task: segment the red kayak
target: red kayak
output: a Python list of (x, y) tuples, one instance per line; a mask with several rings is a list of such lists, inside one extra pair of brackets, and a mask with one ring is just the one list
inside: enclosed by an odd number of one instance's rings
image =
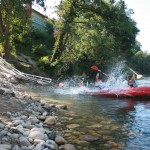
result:
[(146, 86), (144, 87), (129, 88), (117, 89), (109, 90), (111, 89), (107, 90), (103, 89), (101, 90), (94, 90), (96, 91), (92, 90), (93, 91), (89, 90), (86, 90), (85, 92), (86, 94), (95, 95), (100, 95), (112, 97), (135, 97), (146, 96), (150, 96), (150, 87), (146, 87)]

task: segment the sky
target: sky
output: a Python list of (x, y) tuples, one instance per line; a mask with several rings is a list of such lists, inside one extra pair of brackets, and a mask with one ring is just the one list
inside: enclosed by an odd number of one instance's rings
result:
[[(133, 9), (134, 13), (134, 14), (131, 15), (131, 19), (132, 17), (137, 24), (137, 27), (140, 31), (138, 35), (137, 36), (137, 41), (141, 43), (141, 49), (142, 51), (150, 53), (150, 46), (149, 42), (150, 30), (150, 0), (124, 0), (126, 4), (128, 9)], [(53, 7), (58, 5), (60, 2), (60, 0), (46, 0), (47, 2), (48, 7), (47, 8), (48, 12), (48, 16), (51, 18), (57, 18), (57, 16)]]
[(128, 8), (130, 8), (134, 10), (134, 14), (131, 16), (137, 24), (137, 26), (140, 31), (138, 36), (137, 37), (137, 42), (138, 40), (141, 44), (142, 45), (141, 50), (150, 53), (150, 0), (124, 0)]

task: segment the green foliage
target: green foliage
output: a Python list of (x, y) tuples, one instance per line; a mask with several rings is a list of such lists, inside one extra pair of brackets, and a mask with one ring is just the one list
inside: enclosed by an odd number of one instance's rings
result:
[(146, 75), (150, 75), (150, 68), (149, 70), (150, 66), (150, 55), (148, 53), (140, 51), (138, 51), (131, 60), (132, 65), (135, 69), (141, 73), (145, 74)]
[(0, 44), (0, 56), (3, 52), (3, 47), (1, 43)]
[[(0, 5), (0, 40), (3, 46), (4, 51), (5, 53), (5, 57), (9, 57), (12, 49), (13, 47), (13, 41), (12, 43), (13, 37), (14, 37), (18, 36), (16, 37), (21, 38), (20, 31), (23, 31), (24, 33), (26, 26), (27, 28), (28, 21), (27, 10), (25, 6), (30, 3), (31, 4), (34, 0), (27, 1), (25, 0), (12, 0), (14, 1), (6, 0), (1, 0)], [(38, 0), (38, 2), (37, 3), (43, 7), (44, 7), (44, 0)]]
[(38, 66), (39, 64), (40, 69), (45, 70), (46, 70), (46, 67), (47, 69), (50, 65), (50, 64), (48, 56), (44, 56), (40, 58), (39, 62)]
[(34, 55), (40, 58), (42, 56), (46, 56), (51, 54), (52, 52), (53, 47), (55, 40), (53, 36), (54, 29), (52, 28), (53, 26), (49, 23), (47, 23), (47, 29), (42, 31), (41, 31), (37, 29), (28, 28), (28, 32), (20, 32), (20, 34), (16, 34), (13, 36), (12, 37), (12, 42), (14, 46), (14, 51), (15, 49), (16, 53), (20, 52), (31, 55)]
[[(0, 4), (0, 43), (2, 43), (3, 50), (9, 54), (10, 50), (14, 53), (23, 53), (32, 56), (35, 60), (39, 61), (39, 67), (54, 76), (63, 74), (65, 75), (82, 74), (82, 71), (91, 74), (89, 67), (95, 64), (99, 66), (104, 70), (119, 61), (125, 59), (129, 60), (133, 64), (137, 64), (133, 67), (141, 69), (146, 74), (145, 70), (149, 64), (149, 55), (141, 52), (140, 49), (140, 44), (136, 40), (136, 36), (139, 31), (134, 20), (133, 21), (127, 13), (127, 9), (125, 3), (121, 0), (116, 2), (112, 0), (111, 1), (105, 0), (66, 0), (62, 1), (59, 6), (57, 11), (60, 18), (58, 20), (54, 20), (47, 19), (46, 29), (43, 31), (32, 29), (31, 25), (31, 21), (27, 16), (26, 7), (24, 7), (27, 1), (21, 0), (8, 1), (2, 0)], [(38, 0), (40, 5), (44, 6), (44, 0)]]
[[(134, 54), (131, 49), (135, 48), (136, 42), (136, 36), (139, 31), (136, 26), (136, 23), (127, 15), (126, 11), (126, 7), (123, 1), (119, 1), (116, 3), (102, 0), (100, 1), (93, 0), (95, 1), (69, 0), (65, 0), (59, 5), (58, 9), (58, 13), (61, 19), (56, 22), (56, 28), (58, 28), (60, 32), (56, 40), (57, 40), (54, 47), (54, 52), (51, 59), (51, 62), (54, 67), (60, 66), (61, 63), (61, 68), (66, 65), (70, 67), (70, 71), (75, 72), (71, 68), (76, 64), (82, 63), (89, 62), (88, 65), (92, 65), (95, 64), (106, 67), (114, 64), (120, 59), (124, 59), (128, 58), (129, 54), (133, 56)], [(78, 67), (73, 69), (76, 69), (78, 73)], [(66, 68), (64, 69), (69, 69), (68, 67)]]

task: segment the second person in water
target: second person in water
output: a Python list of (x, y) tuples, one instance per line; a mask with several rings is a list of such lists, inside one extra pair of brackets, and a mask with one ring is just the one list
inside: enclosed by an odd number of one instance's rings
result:
[(128, 80), (128, 85), (131, 87), (138, 87), (135, 79), (135, 74), (133, 73), (129, 75)]

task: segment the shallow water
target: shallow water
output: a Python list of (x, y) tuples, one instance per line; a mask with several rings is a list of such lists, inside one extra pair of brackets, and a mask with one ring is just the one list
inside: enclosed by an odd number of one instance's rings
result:
[[(63, 136), (71, 143), (78, 146), (76, 148), (80, 150), (108, 150), (112, 149), (131, 150), (149, 150), (150, 145), (149, 140), (150, 142), (150, 99), (144, 98), (143, 99), (129, 98), (128, 99), (108, 98), (101, 96), (82, 95), (78, 94), (80, 88), (71, 88), (63, 92), (58, 89), (54, 91), (50, 89), (45, 91), (40, 91), (41, 98), (46, 99), (58, 104), (65, 104), (68, 106), (68, 110), (64, 117), (62, 117), (62, 125), (60, 130), (63, 130)], [(145, 78), (138, 81), (139, 86), (150, 85), (149, 78)], [(66, 126), (71, 124), (76, 124), (81, 126), (74, 128), (69, 128)], [(88, 136), (92, 136), (92, 140), (87, 143), (85, 142)], [(93, 140), (96, 136), (97, 139)]]

